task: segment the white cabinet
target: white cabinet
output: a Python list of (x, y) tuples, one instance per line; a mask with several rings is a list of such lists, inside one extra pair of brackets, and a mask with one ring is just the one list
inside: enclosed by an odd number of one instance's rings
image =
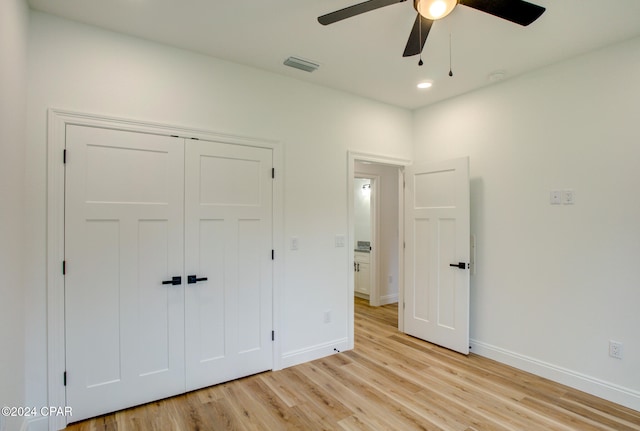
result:
[(361, 297), (368, 298), (370, 293), (370, 285), (371, 281), (370, 268), (370, 253), (366, 252), (360, 252), (356, 251), (354, 261), (354, 285), (355, 295)]

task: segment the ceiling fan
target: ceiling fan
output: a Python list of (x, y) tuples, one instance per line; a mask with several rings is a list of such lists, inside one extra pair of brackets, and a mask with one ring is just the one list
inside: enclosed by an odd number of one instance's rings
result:
[[(523, 26), (527, 26), (539, 18), (546, 9), (540, 6), (521, 0), (413, 0), (413, 6), (418, 13), (404, 51), (403, 57), (413, 56), (421, 53), (433, 22), (446, 16), (459, 4), (476, 9)], [(369, 0), (337, 11), (320, 16), (318, 20), (320, 24), (327, 25), (367, 12), (387, 6), (407, 1), (405, 0)]]

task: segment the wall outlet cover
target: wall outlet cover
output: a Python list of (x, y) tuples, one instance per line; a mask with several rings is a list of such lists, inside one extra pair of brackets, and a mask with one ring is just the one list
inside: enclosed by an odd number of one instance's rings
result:
[(622, 359), (623, 357), (623, 344), (620, 342), (615, 341), (610, 339), (609, 344), (609, 356), (610, 356), (617, 359)]

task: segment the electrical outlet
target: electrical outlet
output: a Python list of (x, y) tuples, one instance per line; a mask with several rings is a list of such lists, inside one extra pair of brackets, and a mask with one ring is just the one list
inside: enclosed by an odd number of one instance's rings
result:
[(622, 359), (623, 357), (623, 343), (611, 340), (609, 342), (609, 356), (610, 356), (617, 359)]

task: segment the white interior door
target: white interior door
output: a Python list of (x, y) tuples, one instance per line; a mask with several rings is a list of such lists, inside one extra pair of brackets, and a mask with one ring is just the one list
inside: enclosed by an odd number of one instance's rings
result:
[(67, 405), (72, 406), (75, 421), (172, 395), (184, 391), (184, 288), (182, 284), (162, 284), (183, 274), (183, 194), (184, 160), (183, 140), (170, 137), (79, 126), (67, 126), (67, 148), (65, 214), (65, 313), (67, 388)]
[(469, 163), (468, 157), (438, 163), (420, 164), (405, 169), (405, 290), (404, 331), (409, 334), (464, 354), (469, 352), (469, 272), (470, 252), (469, 248), (470, 228)]
[(268, 149), (202, 141), (190, 141), (186, 147), (186, 189), (185, 193), (186, 217), (185, 232), (186, 238), (185, 259), (186, 273), (194, 282), (185, 284), (187, 389), (191, 390), (267, 370), (273, 367), (271, 330), (272, 326), (272, 150)]

